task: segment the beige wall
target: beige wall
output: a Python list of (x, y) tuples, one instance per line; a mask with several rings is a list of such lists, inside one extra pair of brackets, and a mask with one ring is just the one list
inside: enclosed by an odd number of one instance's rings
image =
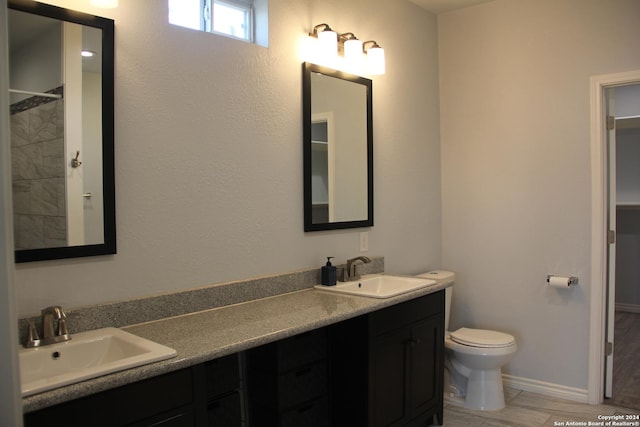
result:
[[(640, 69), (640, 3), (636, 0), (500, 0), (439, 16), (443, 224), (443, 266), (458, 272), (452, 312), (452, 327), (463, 325), (499, 329), (516, 335), (520, 350), (505, 371), (511, 375), (575, 388), (586, 395), (588, 366), (589, 287), (603, 285), (590, 281), (591, 207), (589, 77), (595, 75)], [(545, 288), (546, 274), (579, 275), (580, 285), (568, 291)]]
[[(338, 29), (377, 39), (387, 50), (387, 75), (373, 78), (376, 224), (370, 231), (370, 254), (385, 256), (388, 272), (415, 273), (440, 266), (440, 162), (442, 158), (442, 266), (458, 273), (451, 324), (495, 328), (515, 334), (521, 349), (505, 372), (518, 376), (583, 389), (587, 386), (590, 247), (589, 76), (639, 68), (640, 2), (633, 0), (502, 0), (439, 16), (437, 36), (435, 17), (407, 2), (379, 0), (272, 1), (270, 7), (271, 36), (269, 49), (166, 25), (166, 3), (159, 0), (122, 1), (119, 9), (99, 11), (78, 0), (51, 0), (55, 4), (116, 19), (116, 163), (118, 256), (20, 264), (15, 275), (19, 315), (31, 314), (52, 303), (74, 307), (320, 265), (325, 255), (335, 255), (339, 262), (358, 253), (358, 230), (315, 233), (302, 232), (301, 62), (297, 41), (315, 24), (325, 21)], [(544, 277), (550, 273), (579, 275), (580, 287), (564, 293), (544, 288)], [(440, 100), (439, 106), (437, 38), (440, 42)]]
[(218, 36), (167, 25), (166, 1), (156, 0), (121, 1), (118, 10), (91, 9), (86, 1), (62, 0), (49, 2), (116, 19), (115, 120), (116, 195), (118, 255), (17, 265), (18, 315), (32, 314), (51, 304), (74, 307), (194, 287), (323, 265), (325, 256), (335, 256), (338, 263), (359, 254), (359, 230), (303, 233), (301, 56), (298, 43), (314, 25), (325, 21), (341, 32), (351, 31), (361, 37), (376, 39), (387, 51), (387, 74), (373, 79), (374, 119), (375, 225), (369, 232), (369, 255), (385, 255), (387, 272), (416, 273), (440, 266), (440, 163), (436, 17), (408, 2), (381, 0), (271, 0), (269, 49)]

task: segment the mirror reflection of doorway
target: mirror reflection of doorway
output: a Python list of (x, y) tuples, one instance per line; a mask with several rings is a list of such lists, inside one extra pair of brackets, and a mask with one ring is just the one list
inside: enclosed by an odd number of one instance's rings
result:
[(317, 113), (312, 115), (311, 133), (312, 155), (312, 223), (317, 224), (332, 222), (335, 220), (334, 210), (335, 184), (334, 167), (335, 169), (335, 144), (333, 128), (333, 112)]
[(615, 182), (615, 196), (615, 228), (616, 232), (615, 253), (615, 289), (614, 344), (611, 400), (612, 404), (640, 410), (640, 357), (640, 281), (640, 194), (640, 84), (609, 88), (608, 96), (615, 121), (615, 131), (612, 137), (612, 155), (615, 159)]

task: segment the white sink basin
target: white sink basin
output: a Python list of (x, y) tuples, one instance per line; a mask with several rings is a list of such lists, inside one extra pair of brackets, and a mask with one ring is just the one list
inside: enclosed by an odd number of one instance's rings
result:
[(362, 276), (361, 280), (346, 282), (339, 282), (334, 286), (315, 285), (315, 288), (322, 290), (376, 298), (388, 298), (425, 287), (434, 285), (436, 282), (432, 280), (422, 278), (376, 274)]
[(126, 369), (170, 358), (176, 355), (175, 350), (116, 328), (104, 328), (71, 335), (72, 340), (36, 348), (20, 349), (19, 355), (22, 397)]

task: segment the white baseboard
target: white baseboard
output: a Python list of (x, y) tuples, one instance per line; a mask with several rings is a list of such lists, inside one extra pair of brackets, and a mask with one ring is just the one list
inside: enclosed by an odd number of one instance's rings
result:
[(636, 313), (640, 313), (640, 305), (634, 304), (630, 304), (616, 303), (615, 306), (615, 311), (627, 312)]
[(588, 403), (588, 390), (565, 386), (557, 384), (551, 383), (503, 374), (503, 382), (504, 386), (513, 388), (519, 390), (533, 392), (547, 396), (560, 398), (582, 403)]

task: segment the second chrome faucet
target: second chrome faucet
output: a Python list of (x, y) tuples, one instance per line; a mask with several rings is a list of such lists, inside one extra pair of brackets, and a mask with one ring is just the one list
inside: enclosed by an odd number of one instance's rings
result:
[(28, 335), (25, 347), (29, 348), (43, 346), (72, 339), (68, 332), (66, 324), (66, 315), (61, 306), (52, 306), (41, 310), (42, 328), (42, 338), (40, 338), (38, 333), (34, 324), (30, 322), (28, 329)]
[(344, 282), (349, 281), (360, 280), (361, 276), (355, 274), (356, 269), (356, 265), (358, 262), (365, 263), (370, 263), (371, 259), (365, 256), (360, 256), (350, 259), (348, 259), (345, 266), (343, 270), (343, 274), (342, 281)]

